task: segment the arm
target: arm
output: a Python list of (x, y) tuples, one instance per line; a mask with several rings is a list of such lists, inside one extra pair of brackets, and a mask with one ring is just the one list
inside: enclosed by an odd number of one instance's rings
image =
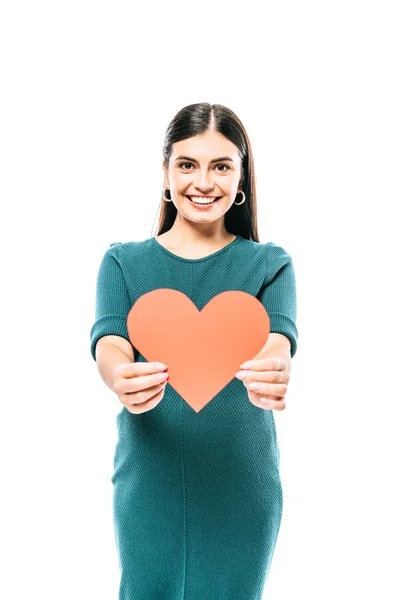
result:
[(96, 360), (97, 366), (104, 383), (112, 390), (114, 381), (113, 373), (117, 366), (124, 363), (135, 362), (134, 349), (130, 342), (126, 324), (127, 317), (131, 307), (130, 299), (123, 275), (116, 244), (111, 246), (104, 255), (98, 272), (96, 288), (96, 312), (95, 320), (90, 333), (91, 342), (90, 346), (93, 359)]
[[(281, 247), (269, 242), (266, 247), (265, 277), (259, 293), (257, 297), (266, 309), (270, 319), (270, 333), (266, 343), (261, 352), (266, 356), (281, 356), (288, 364), (290, 369), (290, 360), (295, 355), (297, 348), (298, 331), (296, 325), (297, 310), (296, 293), (296, 282), (293, 264), (291, 256)], [(288, 354), (288, 360), (284, 358)]]
[(99, 373), (105, 384), (114, 392), (114, 372), (116, 368), (122, 364), (130, 363), (135, 361), (133, 349), (130, 343), (120, 336), (108, 335), (99, 339), (96, 345), (96, 361)]
[(96, 361), (96, 346), (99, 339), (104, 336), (119, 336), (125, 339), (130, 345), (129, 336), (126, 323), (128, 314), (132, 306), (120, 263), (117, 245), (111, 245), (104, 255), (100, 265), (97, 277), (96, 288), (95, 321), (90, 332), (90, 337), (91, 341), (90, 346), (92, 357)]
[(290, 375), (291, 367), (291, 353), (290, 349), (291, 347), (290, 340), (285, 336), (281, 334), (277, 333), (270, 333), (267, 342), (262, 349), (254, 358), (255, 359), (277, 357), (281, 358), (286, 362), (287, 366), (287, 371)]

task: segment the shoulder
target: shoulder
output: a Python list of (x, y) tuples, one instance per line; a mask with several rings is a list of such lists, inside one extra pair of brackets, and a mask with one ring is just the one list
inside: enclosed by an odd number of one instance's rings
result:
[(116, 242), (112, 242), (106, 252), (106, 253), (114, 258), (122, 264), (134, 260), (146, 260), (146, 257), (149, 257), (151, 244), (151, 238), (141, 241)]
[(277, 244), (271, 241), (266, 244), (264, 244), (265, 248), (266, 256), (269, 261), (283, 260), (287, 261), (292, 259), (291, 255), (287, 249), (287, 248)]
[(272, 241), (270, 241), (263, 243), (243, 238), (243, 249), (250, 254), (260, 258), (268, 264), (275, 263), (281, 261), (287, 261), (291, 260), (291, 256), (286, 247), (279, 245)]
[(293, 262), (291, 254), (286, 247), (280, 245), (271, 241), (263, 245), (263, 247), (265, 262), (265, 277), (267, 281), (272, 280), (281, 270), (285, 268), (285, 272), (289, 271), (293, 271)]

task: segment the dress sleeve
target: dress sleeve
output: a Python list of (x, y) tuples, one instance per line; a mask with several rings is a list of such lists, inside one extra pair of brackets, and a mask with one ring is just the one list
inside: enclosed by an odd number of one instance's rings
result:
[(100, 265), (97, 277), (96, 288), (95, 321), (90, 332), (90, 348), (93, 359), (96, 360), (96, 345), (98, 340), (105, 335), (118, 335), (130, 342), (126, 323), (128, 314), (131, 308), (131, 303), (119, 260), (117, 245), (113, 242), (105, 253)]
[(297, 349), (298, 331), (296, 325), (297, 308), (296, 301), (296, 279), (292, 259), (288, 253), (281, 247), (271, 242), (267, 244), (266, 259), (266, 266), (264, 282), (257, 298), (262, 302), (270, 318), (270, 333), (274, 332), (283, 334), (290, 340), (291, 346), (291, 358), (295, 355)]

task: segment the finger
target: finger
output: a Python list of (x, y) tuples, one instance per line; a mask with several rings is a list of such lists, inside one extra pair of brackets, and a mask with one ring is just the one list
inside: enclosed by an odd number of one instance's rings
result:
[(144, 389), (133, 393), (125, 394), (128, 399), (129, 405), (132, 406), (145, 403), (155, 395), (164, 390), (166, 383), (164, 384), (159, 384), (150, 388)]
[(282, 400), (274, 400), (269, 398), (261, 397), (259, 401), (260, 403), (260, 407), (265, 409), (274, 410), (278, 410), (280, 411), (285, 409), (286, 405), (284, 401)]
[(257, 381), (253, 381), (249, 382), (243, 382), (246, 388), (250, 391), (255, 392), (263, 396), (268, 395), (272, 395), (280, 397), (285, 396), (288, 387), (285, 383), (278, 384), (272, 383), (268, 383)]
[(118, 366), (118, 372), (124, 377), (133, 377), (139, 374), (144, 375), (165, 371), (169, 367), (165, 366), (158, 362), (131, 362), (133, 363), (128, 363)]
[(263, 396), (250, 392), (249, 391), (248, 396), (250, 401), (256, 406), (265, 410), (265, 409), (280, 410), (285, 410), (286, 406), (284, 399), (276, 396)]
[[(136, 370), (134, 375), (130, 376), (131, 371), (129, 369), (125, 369), (125, 374), (120, 372), (115, 374), (115, 378), (114, 391), (120, 394), (123, 393), (134, 393), (138, 391), (152, 387), (167, 380), (169, 376), (168, 371), (153, 371), (148, 367), (138, 369), (144, 373), (139, 375)], [(147, 366), (149, 363), (141, 363)], [(156, 363), (150, 363), (154, 365), (158, 364)], [(126, 367), (130, 365), (122, 365)]]
[(257, 371), (268, 370), (277, 371), (281, 371), (287, 368), (286, 362), (280, 357), (265, 357), (267, 358), (254, 359), (249, 362), (249, 368), (245, 370)]
[(128, 410), (133, 414), (140, 414), (146, 412), (151, 409), (155, 408), (159, 402), (163, 399), (164, 389), (165, 385), (162, 389), (148, 400), (139, 404), (134, 403), (129, 405)]
[(138, 393), (139, 391), (146, 390), (153, 387), (165, 382), (168, 378), (168, 372), (162, 373), (158, 372), (147, 375), (139, 376), (131, 378), (123, 379), (121, 381), (121, 391), (126, 394), (131, 393)]
[(262, 395), (258, 394), (258, 399), (260, 400), (262, 399), (276, 401), (282, 401), (282, 397), (281, 396), (267, 395)]
[(290, 380), (290, 376), (288, 372), (284, 370), (274, 371), (259, 371), (243, 370), (236, 373), (235, 377), (241, 380), (246, 383), (249, 383), (258, 381), (270, 383), (283, 383), (287, 384)]

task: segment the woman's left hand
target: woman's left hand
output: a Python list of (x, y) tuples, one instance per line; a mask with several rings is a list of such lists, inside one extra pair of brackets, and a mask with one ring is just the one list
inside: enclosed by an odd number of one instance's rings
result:
[[(284, 410), (286, 407), (284, 400), (290, 378), (286, 363), (281, 357), (270, 357), (266, 358), (254, 359), (243, 364), (250, 366), (239, 371), (234, 375), (242, 381), (248, 391), (249, 400), (256, 406), (263, 409), (280, 410)], [(259, 387), (253, 388), (252, 383)]]

